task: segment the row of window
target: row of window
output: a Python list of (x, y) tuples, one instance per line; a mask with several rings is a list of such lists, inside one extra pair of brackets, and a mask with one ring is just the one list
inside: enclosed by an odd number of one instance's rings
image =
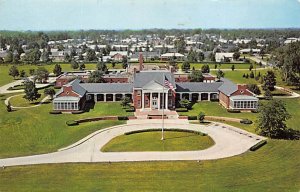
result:
[(79, 108), (78, 103), (76, 102), (54, 102), (54, 110), (78, 110)]
[(256, 109), (258, 105), (258, 102), (256, 101), (234, 101), (232, 106), (232, 102), (231, 104), (231, 108), (232, 107), (236, 109)]

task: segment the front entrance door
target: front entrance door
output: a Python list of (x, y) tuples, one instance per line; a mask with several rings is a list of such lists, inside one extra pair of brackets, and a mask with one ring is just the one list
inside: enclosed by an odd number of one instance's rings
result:
[(152, 100), (152, 109), (158, 109), (158, 105), (157, 100)]

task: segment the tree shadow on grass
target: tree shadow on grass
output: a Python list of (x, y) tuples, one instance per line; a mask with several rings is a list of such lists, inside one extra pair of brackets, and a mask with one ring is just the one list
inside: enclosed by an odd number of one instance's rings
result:
[(299, 140), (300, 138), (300, 132), (299, 130), (289, 129), (285, 129), (287, 130), (283, 130), (279, 133), (277, 135), (271, 136), (272, 139), (276, 139), (291, 140)]

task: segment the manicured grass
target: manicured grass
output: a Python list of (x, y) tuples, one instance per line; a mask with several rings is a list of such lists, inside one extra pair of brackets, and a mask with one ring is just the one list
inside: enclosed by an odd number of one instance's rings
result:
[[(234, 82), (234, 83), (245, 84), (260, 84), (260, 82), (253, 79), (249, 77), (247, 80), (247, 78), (243, 78), (243, 74), (247, 74), (248, 72), (249, 76), (251, 72), (249, 70), (241, 71), (236, 70), (234, 71), (224, 71), (225, 75), (224, 77)], [(257, 70), (256, 72), (256, 76), (260, 72), (262, 76), (263, 75), (266, 73), (267, 69), (261, 69), (263, 70)], [(216, 71), (211, 71), (211, 74), (216, 75)], [(255, 73), (254, 69), (253, 72)]]
[(244, 119), (242, 118), (254, 119), (256, 115), (255, 113), (248, 112), (234, 113), (230, 113), (223, 107), (217, 102), (203, 101), (201, 102), (195, 103), (192, 107), (192, 109), (187, 112), (179, 112), (180, 115), (197, 116), (198, 116), (200, 112), (204, 112), (206, 116), (219, 116), (226, 117), (239, 118)]
[(274, 192), (291, 191), (298, 191), (300, 187), (299, 141), (291, 141), (269, 140), (267, 145), (254, 152), (248, 152), (242, 155), (224, 159), (209, 161), (153, 162), (111, 163), (79, 164), (62, 164), (31, 166), (9, 167), (0, 171), (0, 191), (90, 191), (180, 191), (231, 191), (241, 191), (245, 192), (260, 191), (270, 191)]
[(28, 107), (33, 106), (39, 104), (39, 102), (40, 102), (47, 96), (45, 95), (40, 90), (41, 97), (38, 99), (32, 102), (29, 101), (22, 97), (25, 95), (19, 95), (15, 97), (12, 97), (10, 100), (11, 105), (15, 107)]
[(213, 140), (208, 136), (202, 136), (194, 133), (165, 131), (164, 134), (165, 140), (161, 141), (161, 131), (154, 131), (152, 132), (146, 132), (120, 136), (113, 139), (102, 148), (101, 151), (108, 152), (144, 151), (183, 151), (202, 150), (208, 148), (214, 144)]
[(55, 151), (60, 148), (64, 147), (77, 141), (97, 130), (108, 127), (124, 123), (124, 121), (102, 121), (89, 123), (85, 123), (72, 127), (66, 126), (66, 121), (92, 117), (96, 117), (104, 115), (122, 115), (131, 114), (126, 112), (120, 107), (119, 103), (97, 103), (94, 109), (93, 109), (88, 113), (74, 115), (70, 114), (50, 115), (49, 113), (52, 109), (52, 103), (44, 104), (38, 107), (27, 109), (20, 109), (16, 111), (8, 113), (4, 104), (4, 99), (10, 95), (2, 95), (0, 105), (0, 136), (1, 140), (0, 145), (0, 158), (17, 156), (35, 154)]

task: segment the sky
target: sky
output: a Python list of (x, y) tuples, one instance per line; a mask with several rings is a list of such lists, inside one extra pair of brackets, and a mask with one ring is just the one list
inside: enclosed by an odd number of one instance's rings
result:
[(67, 30), (110, 29), (118, 30), (125, 29), (138, 29), (161, 28), (167, 29), (174, 28), (184, 29), (191, 28), (201, 28), (205, 29), (210, 28), (300, 28), (300, 0), (0, 0), (0, 30)]

